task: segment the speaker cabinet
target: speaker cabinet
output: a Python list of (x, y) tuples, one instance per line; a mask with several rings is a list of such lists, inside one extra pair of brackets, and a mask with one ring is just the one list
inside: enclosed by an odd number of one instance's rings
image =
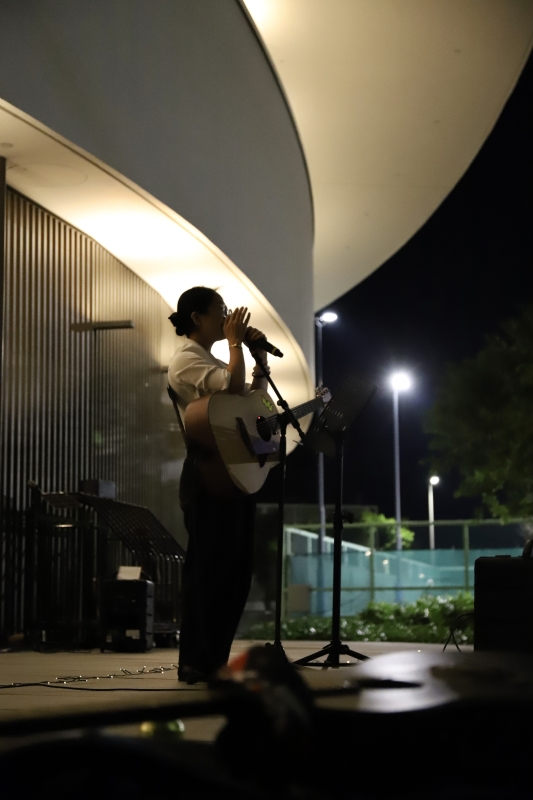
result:
[(154, 644), (154, 585), (152, 581), (144, 580), (110, 580), (102, 583), (100, 610), (100, 627), (101, 649), (113, 650), (121, 652), (142, 652), (151, 649)]

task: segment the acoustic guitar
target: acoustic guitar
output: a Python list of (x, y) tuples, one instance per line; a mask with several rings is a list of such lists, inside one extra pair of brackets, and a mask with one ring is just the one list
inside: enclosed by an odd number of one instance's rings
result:
[[(275, 402), (266, 391), (256, 390), (246, 396), (217, 392), (194, 401), (187, 406), (184, 419), (184, 425), (187, 438), (197, 454), (196, 467), (205, 486), (213, 495), (221, 498), (234, 496), (240, 493), (254, 494), (262, 487), (271, 468), (278, 463), (280, 435), (279, 418)], [(298, 419), (325, 405), (330, 399), (329, 390), (319, 387), (316, 398), (292, 409), (294, 416)]]

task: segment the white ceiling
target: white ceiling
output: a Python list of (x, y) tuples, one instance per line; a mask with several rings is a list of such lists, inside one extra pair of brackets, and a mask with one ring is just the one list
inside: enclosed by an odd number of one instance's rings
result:
[(533, 0), (245, 0), (281, 79), (299, 129), (310, 172), (315, 208), (315, 308), (322, 308), (368, 276), (407, 242), (434, 212), (466, 170), (493, 127), (527, 59), (533, 39)]

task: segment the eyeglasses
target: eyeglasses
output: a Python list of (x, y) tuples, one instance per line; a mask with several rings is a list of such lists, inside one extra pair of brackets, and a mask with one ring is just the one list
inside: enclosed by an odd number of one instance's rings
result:
[(227, 307), (224, 303), (220, 304), (217, 303), (210, 307), (209, 311), (213, 311), (214, 310), (219, 311), (221, 312), (223, 317), (225, 318), (227, 317), (229, 312)]

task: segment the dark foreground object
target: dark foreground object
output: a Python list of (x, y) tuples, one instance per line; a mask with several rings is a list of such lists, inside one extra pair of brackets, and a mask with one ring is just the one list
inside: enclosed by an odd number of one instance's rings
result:
[(533, 538), (526, 543), (522, 557), (505, 556), (481, 557), (475, 560), (474, 626), (474, 650), (516, 652), (533, 655), (533, 551)]
[[(322, 675), (313, 673), (313, 691), (303, 681), (300, 674), (268, 648), (253, 648), (242, 671), (225, 676), (213, 688), (210, 700), (194, 704), (179, 703), (151, 710), (150, 717), (161, 720), (223, 713), (229, 721), (214, 745), (141, 741), (107, 737), (97, 731), (106, 725), (145, 720), (146, 708), (43, 720), (24, 720), (0, 724), (0, 735), (20, 735), (62, 730), (64, 734), (25, 746), (24, 742), (0, 757), (3, 799), (36, 797), (45, 786), (52, 787), (57, 800), (65, 798), (180, 798), (358, 798), (368, 800), (387, 798), (443, 800), (447, 797), (494, 800), (532, 797), (531, 779), (521, 760), (523, 732), (528, 730), (533, 710), (533, 658), (490, 653), (456, 654), (401, 653), (384, 656), (342, 672), (343, 688), (331, 689), (331, 671)], [(66, 737), (66, 729), (78, 731)]]

